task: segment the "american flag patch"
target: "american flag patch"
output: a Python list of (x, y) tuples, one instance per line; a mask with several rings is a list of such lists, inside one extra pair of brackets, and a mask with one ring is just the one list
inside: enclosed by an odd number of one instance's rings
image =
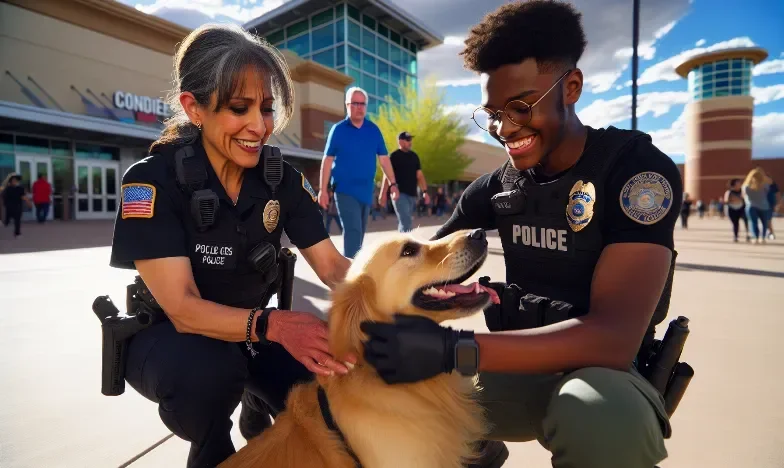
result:
[(122, 186), (122, 219), (133, 218), (153, 218), (154, 205), (156, 190), (154, 186), (149, 184), (133, 183), (135, 184), (126, 184)]

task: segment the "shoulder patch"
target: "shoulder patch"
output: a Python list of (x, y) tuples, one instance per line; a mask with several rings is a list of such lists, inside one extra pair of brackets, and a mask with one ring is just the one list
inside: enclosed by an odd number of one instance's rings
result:
[(122, 198), (122, 203), (121, 207), (122, 213), (122, 219), (135, 218), (152, 218), (154, 213), (154, 205), (156, 194), (156, 189), (152, 184), (138, 183), (123, 184), (121, 188)]
[(302, 186), (305, 191), (309, 194), (313, 201), (314, 202), (318, 201), (317, 200), (317, 195), (309, 182), (305, 177), (303, 173), (299, 173), (301, 174), (302, 182)]
[(636, 174), (624, 184), (619, 197), (620, 206), (627, 217), (638, 223), (645, 225), (652, 225), (664, 218), (671, 208), (673, 197), (671, 184), (664, 176), (655, 172), (648, 171)]

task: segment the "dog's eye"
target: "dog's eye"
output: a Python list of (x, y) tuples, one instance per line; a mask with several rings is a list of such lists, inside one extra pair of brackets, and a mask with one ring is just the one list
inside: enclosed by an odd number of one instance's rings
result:
[(418, 244), (412, 243), (406, 243), (403, 247), (401, 253), (401, 257), (416, 256), (420, 250), (420, 246)]

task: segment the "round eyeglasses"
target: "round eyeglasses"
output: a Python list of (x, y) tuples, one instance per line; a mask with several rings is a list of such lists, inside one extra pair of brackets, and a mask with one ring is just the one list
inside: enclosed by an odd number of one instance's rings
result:
[(555, 81), (553, 85), (533, 104), (529, 104), (521, 100), (513, 100), (507, 103), (502, 110), (495, 112), (485, 107), (481, 106), (474, 110), (472, 115), (472, 119), (483, 131), (494, 132), (498, 127), (504, 114), (512, 124), (522, 127), (528, 125), (532, 118), (533, 108), (547, 96), (551, 90), (568, 75), (573, 70), (569, 70)]

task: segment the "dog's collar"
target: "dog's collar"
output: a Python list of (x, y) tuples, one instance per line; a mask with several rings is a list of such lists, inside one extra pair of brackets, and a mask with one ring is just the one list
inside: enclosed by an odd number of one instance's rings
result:
[(358, 457), (351, 448), (342, 432), (337, 425), (332, 416), (326, 394), (322, 386), (318, 386), (318, 401), (322, 416), (328, 428), (332, 431), (336, 433), (343, 443), (348, 453), (355, 461), (356, 468), (362, 468), (362, 465)]

